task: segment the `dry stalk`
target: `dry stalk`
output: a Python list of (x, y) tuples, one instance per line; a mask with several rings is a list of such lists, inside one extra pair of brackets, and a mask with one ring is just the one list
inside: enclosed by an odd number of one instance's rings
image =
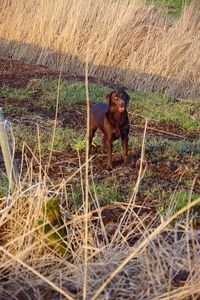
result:
[[(122, 216), (117, 229), (112, 239), (112, 243), (120, 233), (122, 225), (124, 222), (125, 221), (126, 228), (132, 214), (134, 214), (133, 208), (135, 207), (135, 202), (139, 187), (139, 186), (144, 175), (146, 171), (147, 164), (145, 160), (145, 142), (147, 129), (148, 119), (146, 119), (143, 136), (141, 151), (140, 163), (137, 180), (134, 188), (133, 193), (124, 212), (123, 216)], [(140, 219), (139, 217), (139, 221), (142, 222)], [(145, 165), (144, 167), (144, 163), (145, 161)], [(128, 217), (127, 215), (128, 213)]]
[(87, 296), (87, 286), (88, 266), (88, 221), (89, 201), (89, 128), (90, 120), (89, 103), (89, 99), (88, 78), (88, 53), (86, 57), (85, 78), (85, 89), (86, 93), (87, 109), (87, 126), (86, 153), (86, 158), (85, 179), (85, 195), (84, 212), (85, 216), (84, 221), (85, 228), (84, 241), (84, 274), (83, 295), (83, 299), (86, 300)]
[(57, 91), (56, 101), (56, 105), (55, 114), (53, 130), (52, 134), (52, 138), (50, 151), (48, 163), (47, 168), (47, 172), (50, 166), (53, 152), (53, 150), (54, 145), (56, 130), (57, 121), (58, 111), (59, 100), (60, 88), (61, 83), (62, 69), (62, 65), (60, 71), (59, 75)]

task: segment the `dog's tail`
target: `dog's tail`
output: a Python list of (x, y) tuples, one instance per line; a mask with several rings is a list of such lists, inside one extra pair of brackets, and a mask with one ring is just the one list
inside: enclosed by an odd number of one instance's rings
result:
[[(81, 101), (76, 102), (76, 105), (80, 105), (87, 106), (87, 101), (85, 100)], [(95, 102), (91, 102), (90, 100), (89, 104), (90, 108), (97, 103)]]

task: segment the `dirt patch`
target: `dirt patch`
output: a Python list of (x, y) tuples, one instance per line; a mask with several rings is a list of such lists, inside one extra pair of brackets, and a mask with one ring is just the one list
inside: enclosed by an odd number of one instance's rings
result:
[[(27, 64), (20, 61), (15, 60), (11, 60), (0, 58), (0, 86), (7, 85), (13, 87), (21, 88), (26, 87), (29, 82), (33, 79), (46, 78), (58, 79), (60, 75), (60, 71), (51, 69), (42, 65)], [(62, 72), (62, 79), (73, 81), (85, 81), (85, 77), (69, 73)], [(92, 77), (91, 76), (88, 78), (90, 82), (112, 87), (112, 83)]]

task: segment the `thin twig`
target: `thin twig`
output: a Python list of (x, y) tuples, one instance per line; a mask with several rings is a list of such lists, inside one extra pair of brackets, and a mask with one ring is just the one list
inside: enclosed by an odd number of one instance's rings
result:
[(175, 101), (178, 101), (187, 103), (192, 104), (190, 103), (195, 104), (199, 104), (200, 106), (200, 100), (198, 99), (187, 99), (175, 98)]
[[(167, 131), (161, 130), (148, 126), (148, 130), (152, 130), (155, 131), (169, 135), (171, 135), (177, 137), (183, 138), (185, 139), (189, 137), (185, 136), (173, 133)], [(134, 127), (140, 128), (144, 129), (144, 126), (138, 125), (131, 125)]]

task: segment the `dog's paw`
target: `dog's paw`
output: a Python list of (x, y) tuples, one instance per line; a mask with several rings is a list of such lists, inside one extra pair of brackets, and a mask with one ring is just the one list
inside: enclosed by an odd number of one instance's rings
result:
[(128, 157), (124, 157), (123, 160), (124, 164), (127, 165), (129, 164), (129, 158)]
[(122, 153), (121, 157), (121, 161), (126, 165), (129, 164), (129, 159), (127, 155), (123, 155)]
[(111, 163), (107, 163), (106, 170), (109, 171), (113, 170), (113, 167)]

